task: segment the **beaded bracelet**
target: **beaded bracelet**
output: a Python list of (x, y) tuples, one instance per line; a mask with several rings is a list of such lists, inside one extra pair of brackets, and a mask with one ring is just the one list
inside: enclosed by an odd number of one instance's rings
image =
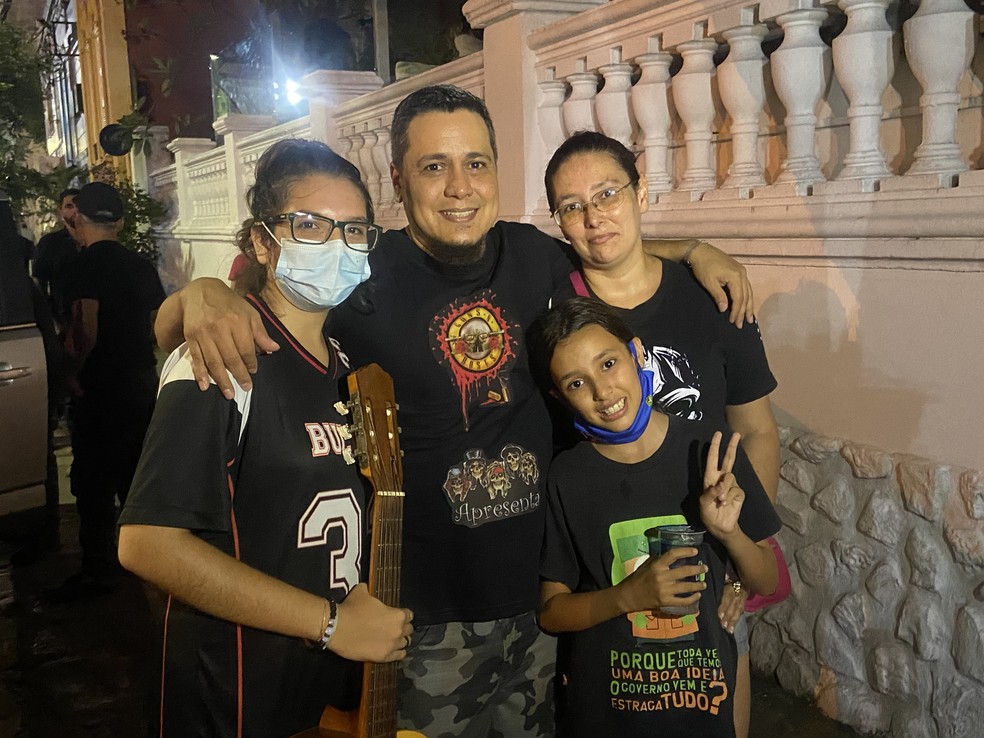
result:
[(308, 646), (321, 650), (327, 650), (337, 625), (337, 605), (332, 599), (325, 599), (323, 609), (321, 624), (321, 630), (322, 634), (319, 640), (315, 641), (305, 641)]

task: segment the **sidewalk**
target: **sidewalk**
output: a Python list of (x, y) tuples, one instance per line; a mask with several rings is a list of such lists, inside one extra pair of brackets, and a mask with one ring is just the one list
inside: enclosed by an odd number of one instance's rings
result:
[[(6, 561), (9, 550), (0, 552), (0, 738), (138, 738), (148, 734), (145, 705), (156, 691), (159, 659), (156, 592), (134, 578), (125, 578), (118, 590), (111, 594), (67, 604), (46, 603), (41, 595), (45, 588), (59, 583), (79, 568), (78, 522), (74, 507), (63, 504), (61, 526), (62, 549), (29, 566), (12, 569)], [(859, 734), (823, 716), (811, 705), (782, 691), (773, 681), (754, 679), (751, 738), (847, 738)]]

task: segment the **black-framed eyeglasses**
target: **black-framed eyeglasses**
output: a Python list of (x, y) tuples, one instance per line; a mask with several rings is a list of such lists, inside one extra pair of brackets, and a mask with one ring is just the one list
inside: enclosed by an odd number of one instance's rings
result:
[(582, 219), (586, 206), (590, 204), (601, 212), (611, 211), (621, 205), (624, 200), (625, 190), (635, 183), (631, 181), (620, 187), (609, 187), (597, 193), (591, 197), (588, 203), (577, 201), (565, 203), (551, 213), (555, 221), (559, 226), (570, 225)]
[(381, 226), (360, 221), (339, 221), (328, 217), (302, 212), (295, 212), (282, 214), (264, 220), (271, 225), (285, 221), (289, 223), (292, 239), (301, 243), (317, 245), (326, 243), (337, 229), (340, 233), (345, 245), (352, 250), (365, 253), (371, 251), (375, 246), (382, 231)]

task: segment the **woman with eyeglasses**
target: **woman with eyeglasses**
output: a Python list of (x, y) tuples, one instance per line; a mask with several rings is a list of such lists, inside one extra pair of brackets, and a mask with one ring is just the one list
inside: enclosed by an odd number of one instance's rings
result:
[(367, 256), (379, 237), (369, 197), (356, 168), (319, 141), (285, 140), (272, 145), (256, 163), (256, 182), (246, 195), (251, 214), (238, 235), (238, 246), (250, 261), (235, 285), (259, 313), (266, 329), (284, 348), (259, 358), (251, 389), (226, 399), (214, 384), (201, 393), (194, 380), (188, 348), (180, 345), (164, 365), (157, 405), (131, 492), (121, 518), (119, 557), (124, 566), (166, 592), (159, 736), (288, 736), (317, 724), (326, 704), (348, 710), (357, 704), (362, 661), (384, 662), (402, 659), (412, 631), (410, 610), (389, 607), (371, 596), (362, 580), (367, 495), (355, 468), (344, 462), (348, 433), (337, 409), (339, 381), (350, 367), (338, 343), (321, 332), (328, 313), (370, 275)]
[[(645, 367), (654, 373), (653, 408), (691, 420), (706, 419), (740, 433), (742, 445), (771, 501), (775, 501), (778, 484), (779, 452), (778, 430), (769, 398), (777, 383), (769, 368), (757, 323), (731, 324), (684, 266), (649, 254), (643, 249), (641, 217), (649, 208), (647, 185), (636, 168), (635, 156), (624, 145), (602, 134), (588, 131), (573, 134), (552, 156), (545, 174), (545, 186), (552, 215), (581, 260), (581, 268), (570, 275), (570, 283), (554, 295), (553, 303), (575, 295), (596, 297), (611, 306), (643, 342)], [(736, 736), (748, 736), (749, 688), (747, 627), (740, 615), (744, 601), (739, 581), (725, 590), (738, 596), (728, 597), (718, 612), (723, 627), (735, 633), (739, 663), (734, 703)], [(694, 245), (683, 259), (689, 265)]]

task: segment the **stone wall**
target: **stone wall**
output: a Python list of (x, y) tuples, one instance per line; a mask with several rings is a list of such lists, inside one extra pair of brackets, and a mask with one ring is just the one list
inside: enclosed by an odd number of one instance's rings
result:
[(981, 472), (941, 465), (913, 456), (886, 453), (876, 448), (783, 428), (781, 477), (777, 505), (784, 527), (777, 537), (789, 563), (792, 591), (786, 602), (751, 616), (751, 660), (755, 670), (774, 675), (785, 689), (815, 699), (825, 713), (864, 732), (884, 732), (897, 738), (951, 738), (984, 736), (984, 476)]

